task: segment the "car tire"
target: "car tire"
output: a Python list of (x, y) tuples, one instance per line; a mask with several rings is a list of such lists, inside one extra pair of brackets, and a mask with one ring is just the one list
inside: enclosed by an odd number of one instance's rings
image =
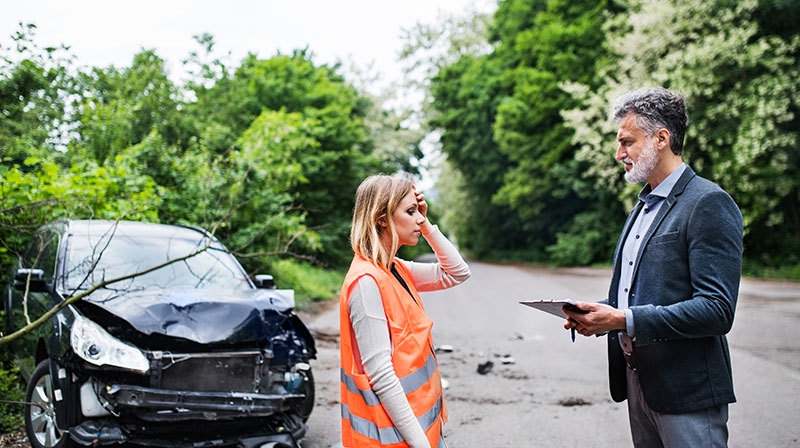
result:
[(302, 392), (306, 394), (306, 398), (302, 401), (293, 406), (292, 413), (301, 418), (303, 422), (307, 422), (308, 419), (313, 409), (315, 400), (315, 387), (314, 378), (311, 369), (308, 369), (305, 373), (305, 380), (302, 386)]
[(58, 428), (56, 424), (56, 418), (53, 385), (50, 370), (50, 362), (48, 358), (38, 364), (34, 370), (27, 385), (24, 410), (25, 428), (32, 448), (67, 448), (76, 446), (67, 433)]

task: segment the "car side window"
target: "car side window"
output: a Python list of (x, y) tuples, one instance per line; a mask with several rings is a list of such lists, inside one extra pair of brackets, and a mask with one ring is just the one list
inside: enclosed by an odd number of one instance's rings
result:
[(52, 283), (55, 274), (58, 246), (59, 239), (57, 233), (48, 231), (44, 231), (34, 235), (32, 243), (21, 259), (21, 268), (40, 269), (44, 272), (44, 279), (46, 283)]

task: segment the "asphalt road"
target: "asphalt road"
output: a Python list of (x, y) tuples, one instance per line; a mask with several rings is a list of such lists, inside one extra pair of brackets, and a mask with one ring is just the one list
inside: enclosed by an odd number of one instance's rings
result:
[[(466, 283), (451, 290), (422, 294), (429, 315), (433, 318), (435, 343), (440, 348), (452, 347), (452, 351), (441, 351), (438, 357), (443, 377), (450, 383), (444, 394), (451, 416), (444, 433), (449, 448), (500, 447), (631, 447), (625, 404), (612, 403), (607, 388), (605, 338), (580, 337), (573, 344), (560, 319), (517, 303), (521, 300), (536, 298), (569, 298), (588, 301), (599, 300), (606, 296), (610, 272), (606, 269), (536, 269), (471, 262), (473, 277)], [(800, 446), (800, 402), (800, 283), (759, 281), (743, 279), (734, 327), (729, 336), (737, 400), (730, 408), (730, 448)], [(329, 448), (339, 441), (338, 370), (338, 308), (332, 302), (325, 311), (303, 317), (316, 335), (319, 350), (318, 359), (312, 362), (317, 385), (316, 407), (309, 421), (309, 434), (302, 444), (303, 448)], [(491, 361), (492, 368), (482, 375), (477, 368)]]

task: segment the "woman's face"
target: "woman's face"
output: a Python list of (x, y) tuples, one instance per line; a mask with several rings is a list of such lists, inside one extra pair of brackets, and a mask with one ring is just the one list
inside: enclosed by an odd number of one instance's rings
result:
[(425, 218), (420, 212), (418, 203), (413, 188), (408, 194), (403, 197), (393, 214), (393, 218), (398, 238), (399, 245), (408, 245), (412, 246), (416, 245), (421, 234), (420, 226), (424, 222)]

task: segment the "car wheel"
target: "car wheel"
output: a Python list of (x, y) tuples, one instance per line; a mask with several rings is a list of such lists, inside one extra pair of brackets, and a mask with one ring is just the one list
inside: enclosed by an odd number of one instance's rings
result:
[(315, 387), (314, 378), (311, 369), (305, 370), (305, 379), (301, 387), (301, 392), (306, 395), (305, 399), (295, 404), (292, 409), (292, 413), (301, 418), (303, 422), (307, 422), (308, 419), (314, 407), (315, 395)]
[(75, 445), (66, 432), (61, 431), (56, 424), (56, 418), (54, 396), (50, 371), (50, 359), (45, 359), (36, 366), (28, 383), (26, 393), (24, 412), (25, 426), (30, 443), (33, 448), (61, 448), (74, 447)]

